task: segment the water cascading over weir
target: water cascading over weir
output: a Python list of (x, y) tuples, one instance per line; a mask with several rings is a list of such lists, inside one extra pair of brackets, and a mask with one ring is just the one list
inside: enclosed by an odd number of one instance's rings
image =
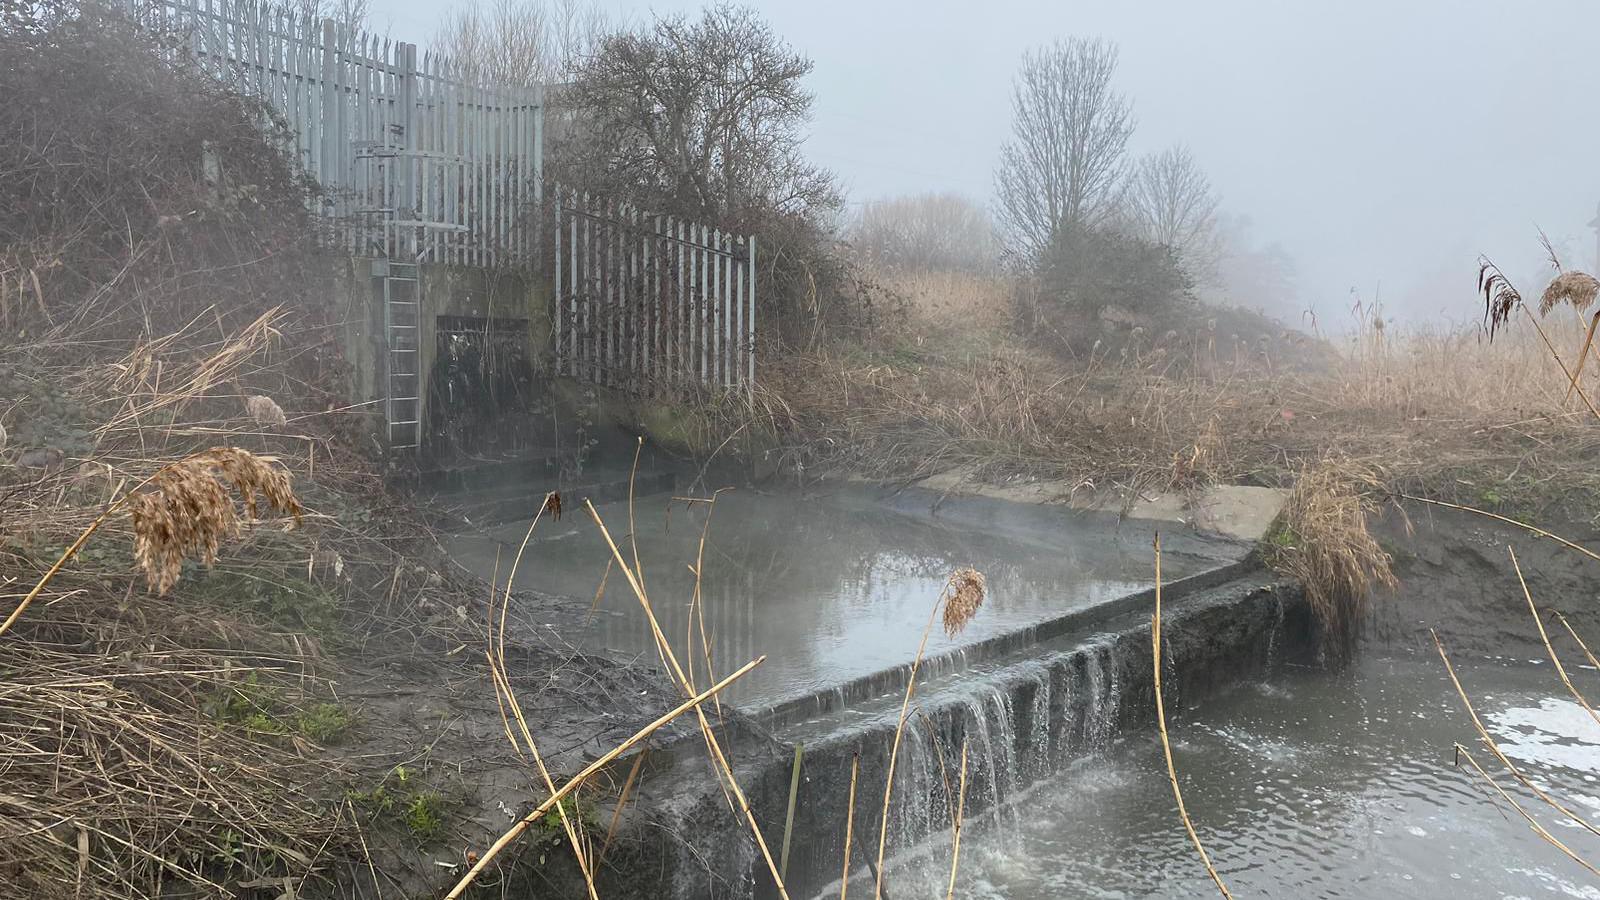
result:
[[(1003, 831), (1026, 812), (1028, 792), (1050, 776), (1125, 739), (1151, 739), (1156, 735), (1150, 625), (1154, 596), (1148, 585), (1129, 587), (1076, 606), (1061, 597), (1064, 614), (1045, 616), (1024, 627), (1000, 629), (925, 657), (898, 754), (889, 816), (885, 895), (896, 897), (942, 894), (948, 874), (961, 749), (966, 746), (965, 822)], [(725, 707), (717, 729), (791, 898), (838, 894), (849, 818), (851, 894), (869, 896), (877, 859), (884, 781), (912, 660), (788, 697), (769, 691), (743, 702), (737, 714)], [(1123, 519), (1111, 514), (946, 497), (911, 489), (884, 502), (899, 514), (930, 517), (949, 527), (994, 530), (997, 515), (1032, 536), (1115, 545), (1126, 560), (1141, 556), (1153, 566), (1151, 539), (1160, 529), (1173, 580), (1164, 583), (1164, 684), (1169, 718), (1175, 719), (1217, 690), (1263, 676), (1278, 665), (1309, 657), (1312, 626), (1299, 588), (1262, 570), (1250, 541), (1194, 532), (1176, 522)], [(760, 898), (779, 896), (745, 819), (708, 761), (705, 740), (690, 728), (651, 752), (600, 881), (617, 896)], [(847, 812), (853, 765), (857, 770), (854, 817)], [(616, 769), (619, 784), (629, 765), (626, 760)]]

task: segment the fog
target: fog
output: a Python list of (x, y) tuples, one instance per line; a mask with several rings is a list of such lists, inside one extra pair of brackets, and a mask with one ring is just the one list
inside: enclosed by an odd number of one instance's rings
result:
[[(807, 152), (841, 176), (853, 204), (904, 193), (951, 189), (988, 201), (998, 149), (1009, 132), (1011, 79), (1024, 49), (1071, 34), (1106, 37), (1120, 46), (1119, 88), (1133, 101), (1138, 124), (1130, 149), (1134, 155), (1185, 142), (1209, 175), (1226, 215), (1247, 218), (1256, 245), (1279, 244), (1295, 262), (1298, 292), (1272, 311), (1292, 321), (1311, 308), (1325, 324), (1342, 320), (1354, 299), (1382, 299), (1391, 314), (1413, 319), (1473, 319), (1477, 255), (1486, 254), (1529, 285), (1549, 270), (1537, 234), (1543, 228), (1568, 266), (1593, 267), (1595, 236), (1588, 226), (1600, 197), (1590, 36), (1600, 31), (1600, 5), (1570, 0), (1529, 4), (1461, 0), (1450, 2), (1285, 4), (1244, 0), (1128, 3), (771, 1), (752, 3), (787, 41), (814, 60), (815, 121)], [(450, 5), (408, 0), (374, 0), (373, 20), (397, 34), (430, 34)], [(613, 15), (639, 20), (655, 12), (697, 9), (698, 3), (599, 3)]]

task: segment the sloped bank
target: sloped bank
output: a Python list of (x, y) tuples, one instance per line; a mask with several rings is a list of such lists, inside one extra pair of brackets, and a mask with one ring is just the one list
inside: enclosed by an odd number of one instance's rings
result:
[[(1392, 560), (1399, 587), (1375, 597), (1365, 636), (1368, 646), (1385, 650), (1433, 650), (1429, 630), (1435, 630), (1453, 652), (1543, 659), (1546, 655), (1510, 554), (1514, 549), (1530, 594), (1540, 610), (1560, 611), (1590, 646), (1600, 639), (1600, 562), (1519, 527), (1470, 512), (1413, 501), (1404, 501), (1387, 506), (1371, 529)], [(1532, 523), (1592, 550), (1600, 546), (1600, 533), (1593, 524), (1566, 517), (1505, 514)], [(1549, 622), (1553, 635), (1563, 629)]]

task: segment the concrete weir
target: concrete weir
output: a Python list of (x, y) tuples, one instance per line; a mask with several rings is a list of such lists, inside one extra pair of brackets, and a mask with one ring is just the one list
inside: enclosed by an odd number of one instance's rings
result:
[[(1168, 710), (1175, 717), (1217, 688), (1255, 677), (1304, 654), (1312, 628), (1301, 591), (1262, 570), (1253, 552), (1283, 498), (1261, 489), (1223, 489), (1198, 498), (1146, 497), (1119, 512), (1096, 508), (1037, 486), (962, 494), (958, 484), (936, 483), (888, 493), (849, 485), (832, 491), (723, 494), (711, 508), (652, 499), (598, 508), (606, 520), (630, 525), (661, 628), (680, 648), (688, 638), (704, 684), (707, 649), (718, 672), (762, 654), (768, 660), (707, 711), (774, 859), (782, 861), (790, 898), (838, 890), (852, 766), (858, 766), (850, 877), (867, 880), (877, 853), (884, 780), (907, 678), (935, 599), (953, 567), (974, 565), (989, 577), (989, 599), (960, 636), (946, 636), (934, 625), (897, 763), (887, 842), (894, 859), (948, 859), (949, 829), (962, 745), (969, 755), (966, 809), (971, 817), (1015, 815), (1008, 803), (1075, 760), (1128, 735), (1152, 735), (1154, 718), (1149, 622), (1154, 596), (1153, 537), (1162, 535)], [(778, 894), (748, 824), (709, 759), (704, 737), (686, 723), (644, 750), (638, 779), (596, 876), (602, 896), (761, 899)], [(610, 560), (608, 547), (588, 539), (592, 524), (575, 520), (539, 529), (527, 551), (528, 573), (546, 591), (593, 599), (589, 617), (565, 632), (581, 649), (650, 664), (656, 656), (654, 639), (628, 590), (594, 591)], [(510, 522), (459, 535), (451, 544), (458, 559), (489, 577), (527, 535), (526, 523)], [(522, 873), (512, 896), (572, 896), (583, 891), (565, 853)], [(891, 866), (888, 896), (927, 893), (892, 881), (924, 866)], [(609, 769), (616, 789), (628, 778), (637, 756), (629, 755)], [(791, 822), (789, 804), (797, 749), (803, 748)], [(686, 573), (684, 561), (702, 559), (702, 581)]]
[[(974, 817), (990, 812), (1081, 755), (1095, 753), (1123, 734), (1153, 734), (1154, 714), (1148, 612), (1130, 609), (1093, 627), (1063, 634), (1020, 653), (921, 682), (899, 753), (889, 827), (891, 854), (916, 854), (923, 843), (943, 837), (940, 853), (945, 861), (960, 749), (965, 741), (968, 755), (967, 815)], [(755, 815), (776, 858), (784, 834), (795, 744), (804, 744), (786, 880), (790, 897), (811, 897), (836, 888), (843, 866), (843, 844), (852, 760), (859, 757), (851, 877), (870, 880), (869, 863), (876, 855), (885, 772), (899, 710), (900, 696), (892, 694), (764, 733), (760, 726), (724, 726), (722, 732)], [(1165, 618), (1167, 699), (1174, 716), (1221, 687), (1266, 674), (1274, 666), (1305, 655), (1311, 629), (1303, 597), (1294, 585), (1257, 573), (1174, 600)], [(649, 869), (653, 896), (745, 898), (777, 896), (743, 817), (734, 816), (703, 759), (704, 749), (697, 738), (679, 742), (674, 765), (659, 771), (643, 787), (630, 836), (655, 844)], [(624, 879), (635, 890), (643, 888), (636, 871)]]
[[(948, 866), (949, 832), (962, 745), (968, 755), (967, 816), (1014, 815), (1006, 803), (1076, 758), (1099, 751), (1122, 735), (1153, 735), (1154, 714), (1149, 621), (1153, 591), (1136, 591), (962, 646), (926, 660), (898, 757), (888, 830), (891, 857), (903, 859), (922, 853)], [(836, 892), (844, 863), (843, 849), (852, 764), (859, 760), (851, 857), (852, 891), (871, 890), (871, 865), (876, 860), (885, 773), (910, 665), (900, 665), (823, 689), (726, 713), (717, 729), (774, 859), (782, 854), (797, 746), (804, 746), (784, 876), (790, 898)], [(1175, 716), (1221, 687), (1266, 674), (1277, 664), (1306, 656), (1311, 633), (1310, 616), (1299, 588), (1261, 570), (1242, 537), (1202, 536), (1171, 522), (1162, 539), (1177, 552), (1201, 554), (1212, 562), (1165, 586), (1165, 677), (1169, 715)], [(696, 734), (651, 751), (640, 786), (600, 877), (610, 896), (762, 898), (778, 895), (745, 818), (731, 805)], [(885, 502), (926, 516), (929, 501), (939, 501), (938, 515), (959, 526), (1037, 528), (1076, 513), (983, 498), (950, 499), (914, 491)], [(898, 898), (912, 888), (889, 878), (887, 894)], [(1131, 526), (1142, 541), (1160, 522)], [(1107, 516), (1107, 528), (1130, 527)]]

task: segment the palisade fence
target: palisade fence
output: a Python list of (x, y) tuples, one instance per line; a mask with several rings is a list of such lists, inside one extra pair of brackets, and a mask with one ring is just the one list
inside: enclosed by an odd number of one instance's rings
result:
[[(544, 90), (498, 86), (480, 80), (467, 64), (353, 27), (266, 0), (112, 0), (137, 22), (172, 39), (173, 52), (186, 55), (229, 87), (263, 102), (278, 121), (262, 123), (320, 186), (318, 212), (340, 246), (353, 256), (384, 257), (385, 334), (389, 344), (387, 413), (391, 447), (416, 447), (420, 442), (420, 373), (415, 368), (420, 313), (415, 264), (433, 262), (489, 267), (553, 261), (554, 341), (558, 373), (643, 395), (682, 397), (704, 389), (750, 391), (755, 381), (755, 239), (679, 218), (648, 214), (623, 203), (558, 190), (551, 239), (542, 241)], [(226, 178), (227, 160), (214, 160), (222, 177)]]
[(558, 373), (636, 394), (681, 397), (704, 389), (749, 392), (755, 381), (756, 238), (736, 236), (713, 227), (668, 216), (648, 214), (626, 204), (566, 191), (555, 191), (554, 220), (555, 347)]
[(496, 87), (476, 78), (467, 64), (399, 42), (263, 0), (121, 0), (124, 9), (140, 23), (175, 38), (175, 44), (227, 85), (266, 103), (282, 121), (284, 146), (323, 187), (320, 212), (351, 255), (486, 266), (531, 261), (535, 256), (534, 222), (542, 185), (543, 95), (540, 88)]

